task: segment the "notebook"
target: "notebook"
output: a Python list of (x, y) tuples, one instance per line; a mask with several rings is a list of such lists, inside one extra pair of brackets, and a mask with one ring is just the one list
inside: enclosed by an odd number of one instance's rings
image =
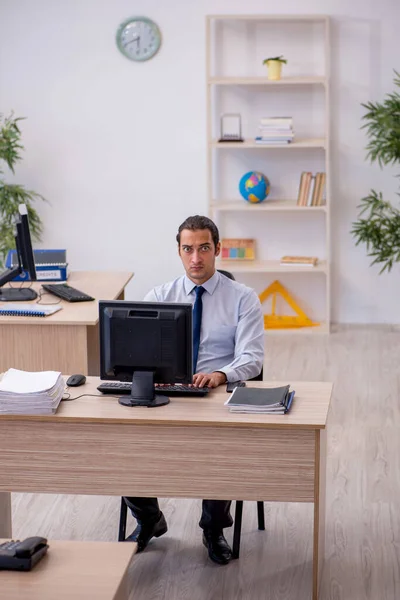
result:
[(288, 385), (274, 388), (266, 388), (236, 387), (229, 400), (225, 402), (231, 412), (257, 413), (272, 414), (285, 414), (290, 410), (295, 393)]
[(0, 306), (0, 315), (7, 316), (13, 316), (44, 317), (52, 314), (62, 309), (62, 306), (57, 306), (43, 305), (35, 303), (14, 303), (16, 304), (9, 303), (9, 304)]

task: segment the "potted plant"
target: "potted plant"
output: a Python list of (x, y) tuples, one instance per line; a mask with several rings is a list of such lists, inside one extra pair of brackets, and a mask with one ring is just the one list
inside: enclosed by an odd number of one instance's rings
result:
[[(40, 240), (42, 229), (41, 219), (32, 204), (37, 198), (44, 200), (41, 195), (33, 191), (24, 189), (24, 186), (17, 184), (8, 184), (3, 179), (3, 172), (0, 167), (0, 265), (3, 265), (7, 254), (8, 250), (15, 247), (14, 231), (15, 227), (14, 222), (15, 217), (18, 213), (18, 208), (20, 204), (25, 204), (27, 207), (30, 229), (33, 239)], [(0, 160), (4, 161), (13, 174), (16, 162), (21, 159), (20, 152), (25, 148), (20, 144), (21, 133), (18, 122), (23, 118), (13, 118), (13, 113), (8, 117), (4, 117), (0, 113)]]
[(282, 64), (287, 64), (287, 60), (283, 58), (283, 55), (275, 57), (271, 57), (263, 60), (263, 64), (266, 64), (268, 69), (268, 79), (273, 80), (280, 80), (281, 76)]
[[(369, 195), (362, 198), (360, 206), (361, 210), (357, 221), (353, 223), (351, 232), (356, 240), (356, 244), (365, 243), (367, 248), (367, 255), (373, 257), (372, 264), (379, 263), (383, 265), (380, 272), (390, 271), (394, 262), (400, 261), (400, 211), (389, 202), (384, 200), (381, 192), (371, 190)], [(370, 140), (367, 146), (368, 156), (372, 162), (377, 161), (380, 167), (390, 164), (400, 163), (400, 94), (396, 91), (387, 95), (382, 103), (373, 103), (361, 104), (367, 111), (363, 118), (367, 122), (362, 126), (367, 129), (367, 134)], [(394, 85), (400, 88), (400, 74), (395, 71)]]

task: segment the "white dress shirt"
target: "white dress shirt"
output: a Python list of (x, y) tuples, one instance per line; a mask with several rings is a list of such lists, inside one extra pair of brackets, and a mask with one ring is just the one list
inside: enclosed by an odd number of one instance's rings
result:
[[(225, 276), (217, 271), (212, 277), (201, 286), (206, 289), (202, 297), (203, 306), (197, 372), (210, 373), (216, 371), (224, 372), (228, 381), (247, 380), (259, 374), (263, 365), (264, 353), (264, 331), (263, 316), (259, 299), (254, 290)], [(171, 282), (156, 287), (146, 295), (145, 301), (160, 302), (195, 303), (195, 285), (185, 274)]]

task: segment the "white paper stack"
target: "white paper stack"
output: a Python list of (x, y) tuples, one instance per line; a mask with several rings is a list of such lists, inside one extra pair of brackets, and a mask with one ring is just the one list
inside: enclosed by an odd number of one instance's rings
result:
[(11, 368), (3, 374), (0, 383), (0, 414), (17, 414), (50, 415), (55, 413), (63, 396), (65, 384), (60, 372), (51, 371), (35, 372), (29, 372)]

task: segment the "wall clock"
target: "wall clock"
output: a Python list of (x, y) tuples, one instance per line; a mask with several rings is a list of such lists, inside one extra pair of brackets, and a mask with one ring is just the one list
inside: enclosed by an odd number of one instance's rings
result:
[(150, 19), (145, 17), (131, 17), (123, 22), (119, 27), (117, 31), (116, 38), (117, 44), (119, 49), (124, 56), (131, 60), (138, 61), (145, 61), (151, 59), (159, 50), (161, 43), (161, 33), (156, 23)]

